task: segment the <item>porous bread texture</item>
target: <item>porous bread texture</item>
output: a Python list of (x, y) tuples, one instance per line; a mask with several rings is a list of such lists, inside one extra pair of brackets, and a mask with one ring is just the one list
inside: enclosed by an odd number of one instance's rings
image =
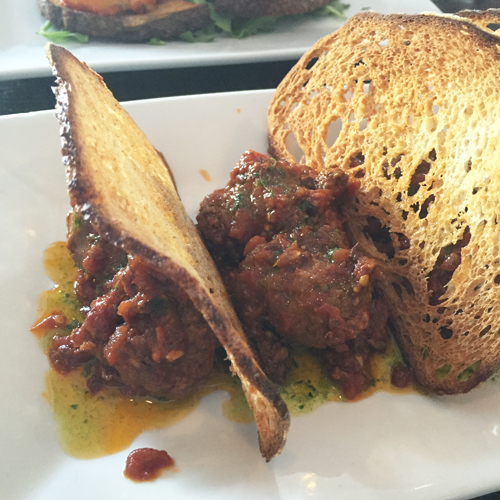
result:
[(261, 453), (268, 461), (280, 452), (285, 444), (289, 423), (289, 414), (286, 406), (255, 360), (215, 266), (203, 244), (193, 223), (187, 214), (177, 194), (173, 180), (163, 160), (137, 125), (112, 95), (100, 76), (62, 47), (49, 44), (46, 50), (57, 80), (56, 96), (63, 148), (63, 161), (67, 168), (68, 186), (71, 202), (105, 239), (124, 249), (127, 253), (141, 257), (184, 289), (196, 308), (200, 311), (225, 349), (233, 371), (240, 379), (257, 424)]
[[(420, 383), (438, 393), (465, 393), (500, 368), (500, 127), (500, 42), (497, 37), (462, 19), (452, 16), (420, 15), (382, 15), (375, 13), (363, 13), (354, 16), (339, 30), (321, 40), (306, 53), (280, 84), (270, 104), (268, 116), (270, 149), (276, 155), (320, 169), (338, 166), (359, 180), (361, 185), (352, 205), (345, 207), (351, 233), (366, 253), (378, 261), (382, 270), (380, 285), (391, 307), (398, 343)], [(469, 232), (471, 241), (460, 250), (461, 261), (446, 286), (446, 291), (436, 303), (428, 287), (429, 277), (442, 250), (448, 254)], [(382, 253), (367, 229), (370, 218), (380, 220), (394, 249)], [(364, 164), (350, 160), (360, 154), (364, 156)]]

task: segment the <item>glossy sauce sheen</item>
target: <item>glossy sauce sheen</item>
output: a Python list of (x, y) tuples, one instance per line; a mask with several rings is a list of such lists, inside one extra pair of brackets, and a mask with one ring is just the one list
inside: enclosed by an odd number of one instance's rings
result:
[(133, 451), (128, 455), (124, 469), (123, 474), (126, 478), (136, 482), (152, 481), (158, 478), (164, 470), (174, 467), (175, 463), (166, 451), (162, 450), (158, 450), (151, 448), (141, 448)]
[[(108, 455), (126, 449), (142, 431), (164, 428), (174, 424), (186, 416), (196, 408), (201, 398), (215, 391), (227, 391), (230, 397), (223, 403), (223, 414), (229, 420), (241, 423), (253, 423), (253, 415), (249, 408), (238, 378), (232, 376), (222, 367), (217, 365), (208, 379), (199, 390), (184, 400), (167, 402), (142, 398), (130, 399), (111, 389), (104, 389), (92, 397), (87, 388), (85, 368), (75, 370), (67, 375), (62, 375), (52, 370), (47, 371), (45, 396), (53, 411), (61, 445), (70, 456), (87, 459)], [(82, 318), (73, 288), (76, 269), (64, 242), (56, 242), (47, 248), (44, 255), (44, 264), (47, 274), (56, 284), (56, 288), (42, 293), (39, 305), (39, 319), (32, 330), (40, 340), (43, 349), (47, 351), (53, 335), (68, 335), (76, 322), (81, 322)], [(288, 377), (286, 385), (280, 388), (280, 392), (293, 417), (307, 414), (328, 401), (346, 401), (345, 395), (324, 376), (319, 361), (307, 351), (296, 351), (294, 355), (294, 368)], [(358, 399), (364, 398), (379, 389), (400, 394), (415, 392), (415, 386), (402, 389), (392, 386), (390, 382), (391, 367), (399, 362), (398, 354), (394, 346), (390, 345), (387, 354), (374, 356), (372, 362), (373, 386)]]

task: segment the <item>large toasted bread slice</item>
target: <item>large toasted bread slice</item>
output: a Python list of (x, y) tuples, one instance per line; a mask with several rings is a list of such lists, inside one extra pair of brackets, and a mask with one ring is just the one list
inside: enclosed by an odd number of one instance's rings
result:
[(217, 12), (230, 17), (243, 17), (248, 18), (264, 16), (280, 16), (300, 14), (310, 12), (331, 3), (331, 0), (232, 0), (214, 0), (214, 5)]
[(63, 160), (67, 168), (68, 185), (71, 202), (105, 239), (119, 246), (130, 254), (140, 256), (183, 288), (195, 306), (201, 313), (226, 351), (233, 372), (239, 376), (258, 428), (261, 453), (268, 460), (279, 453), (284, 446), (289, 425), (289, 415), (286, 406), (258, 365), (249, 347), (214, 264), (204, 246), (193, 223), (187, 214), (177, 194), (172, 178), (161, 157), (129, 115), (114, 98), (100, 77), (62, 47), (49, 44), (46, 51), (58, 83), (56, 93), (63, 146)]
[(151, 7), (145, 14), (122, 14), (111, 16), (104, 16), (69, 8), (61, 4), (60, 0), (37, 0), (41, 14), (57, 27), (69, 31), (94, 36), (133, 42), (148, 40), (154, 38), (165, 40), (174, 38), (187, 31), (202, 29), (210, 23), (210, 13), (207, 4), (197, 4), (184, 0), (165, 0)]
[(278, 87), (269, 109), (269, 131), (271, 151), (291, 160), (295, 153), (305, 164), (321, 169), (337, 165), (362, 181), (354, 205), (345, 208), (350, 217), (350, 230), (365, 252), (378, 260), (383, 271), (380, 283), (390, 303), (400, 345), (420, 382), (438, 393), (466, 392), (500, 368), (500, 145), (500, 38), (462, 17), (431, 15), (383, 15), (364, 12), (353, 17), (339, 30), (321, 40), (306, 53)]

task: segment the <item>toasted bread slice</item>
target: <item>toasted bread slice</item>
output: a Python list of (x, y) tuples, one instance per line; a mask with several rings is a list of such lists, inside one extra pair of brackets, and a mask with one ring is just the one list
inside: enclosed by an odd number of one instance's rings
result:
[(331, 3), (331, 0), (232, 0), (214, 0), (214, 6), (216, 11), (229, 17), (239, 17), (250, 18), (264, 16), (280, 16), (300, 14), (310, 12)]
[(202, 29), (210, 23), (210, 13), (207, 4), (195, 4), (185, 0), (166, 0), (153, 6), (145, 14), (122, 14), (111, 16), (104, 16), (72, 9), (63, 6), (59, 0), (38, 0), (39, 9), (42, 15), (58, 28), (97, 37), (110, 38), (124, 41), (135, 42), (158, 38), (165, 40), (174, 38), (187, 31)]
[(498, 213), (500, 194), (500, 48), (498, 37), (458, 16), (420, 15), (382, 15), (375, 13), (363, 13), (354, 16), (339, 30), (321, 40), (306, 53), (280, 84), (268, 110), (270, 147), (275, 154), (291, 160), (296, 156), (308, 165), (321, 169), (337, 165), (361, 180), (361, 186), (353, 205), (345, 208), (350, 218), (350, 231), (367, 254), (378, 260), (383, 271), (380, 283), (391, 306), (398, 342), (420, 382), (437, 393), (465, 393), (500, 368), (500, 220)]
[(67, 167), (68, 186), (71, 202), (105, 239), (119, 246), (132, 255), (140, 256), (183, 288), (195, 306), (201, 313), (226, 351), (232, 370), (241, 380), (246, 396), (255, 416), (262, 455), (269, 460), (281, 451), (285, 443), (289, 424), (289, 414), (286, 406), (257, 363), (249, 347), (214, 264), (204, 246), (193, 223), (187, 214), (178, 196), (171, 176), (162, 159), (133, 120), (114, 98), (100, 77), (62, 47), (49, 44), (46, 51), (58, 83), (56, 92), (63, 147), (63, 160)]
[[(500, 9), (488, 9), (483, 11), (475, 10), (465, 10), (459, 11), (456, 15), (460, 17), (465, 18), (469, 21), (475, 24), (492, 33), (498, 31), (500, 23)], [(498, 34), (500, 35), (500, 31)]]

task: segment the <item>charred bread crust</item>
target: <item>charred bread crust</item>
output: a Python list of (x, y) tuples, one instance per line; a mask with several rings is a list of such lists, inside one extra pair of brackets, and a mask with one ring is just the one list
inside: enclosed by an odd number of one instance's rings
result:
[(145, 41), (155, 37), (164, 40), (175, 38), (187, 31), (202, 29), (210, 23), (210, 13), (207, 4), (195, 4), (181, 0), (168, 0), (155, 6), (148, 12), (144, 14), (122, 14), (114, 16), (103, 16), (75, 10), (62, 6), (58, 0), (37, 0), (41, 14), (60, 29), (92, 36), (131, 42)]
[(214, 6), (216, 11), (223, 15), (230, 17), (236, 17), (251, 18), (263, 16), (276, 16), (276, 17), (288, 15), (302, 14), (313, 11), (330, 3), (332, 0), (276, 0), (272, 1), (268, 0), (214, 0)]
[[(500, 47), (498, 36), (484, 29), (483, 25), (494, 22), (496, 11), (478, 15), (471, 22), (464, 16), (428, 14), (424, 15), (387, 15), (364, 13), (355, 15), (336, 32), (322, 39), (305, 54), (279, 85), (268, 110), (270, 150), (277, 156), (294, 161), (290, 144), (299, 145), (303, 163), (318, 169), (338, 166), (361, 180), (354, 205), (345, 208), (351, 234), (366, 254), (378, 261), (381, 271), (380, 285), (389, 303), (396, 328), (396, 339), (419, 382), (437, 394), (451, 394), (467, 392), (500, 369), (500, 225), (497, 217), (500, 194), (500, 118), (496, 111), (500, 105), (500, 93), (496, 83), (500, 78)], [(367, 229), (369, 219), (378, 219), (393, 248), (393, 254), (380, 250)], [(441, 268), (440, 258), (448, 258), (457, 248), (455, 264), (448, 269)], [(441, 272), (443, 290), (437, 295), (430, 279)], [(350, 168), (350, 157), (362, 153), (365, 162), (355, 169)], [(340, 134), (332, 140), (328, 133), (333, 123), (340, 127)], [(399, 234), (410, 242), (403, 249), (399, 244)]]
[(476, 24), (484, 29), (488, 29), (487, 26), (491, 24), (496, 25), (500, 25), (500, 9), (492, 9), (494, 8), (482, 11), (478, 10), (465, 10), (459, 11), (456, 15)]
[[(268, 461), (280, 452), (286, 441), (290, 420), (287, 407), (259, 366), (247, 342), (218, 273), (191, 220), (184, 210), (169, 172), (160, 156), (126, 112), (112, 96), (101, 78), (64, 48), (48, 44), (46, 51), (58, 84), (55, 90), (57, 101), (57, 114), (61, 127), (63, 161), (67, 168), (67, 180), (71, 202), (105, 239), (124, 249), (128, 253), (141, 257), (184, 289), (194, 305), (201, 313), (226, 351), (233, 373), (239, 376), (257, 425), (261, 453)], [(111, 150), (116, 139), (123, 140), (117, 150)], [(130, 147), (126, 152), (120, 149)]]

